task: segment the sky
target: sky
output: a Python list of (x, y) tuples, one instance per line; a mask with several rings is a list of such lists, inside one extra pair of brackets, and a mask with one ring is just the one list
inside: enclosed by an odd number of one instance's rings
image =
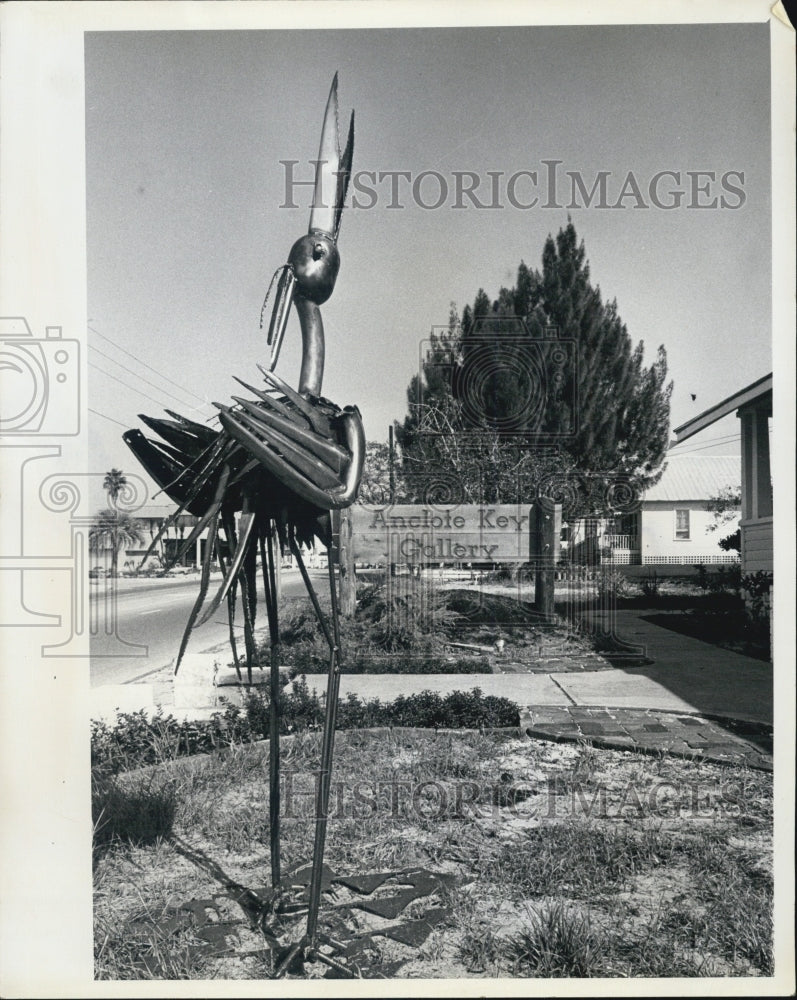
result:
[[(391, 181), (360, 176), (377, 194), (345, 209), (339, 243), (342, 264), (334, 295), (322, 309), (328, 344), (323, 394), (341, 405), (358, 404), (369, 440), (386, 440), (389, 424), (406, 413), (406, 390), (432, 327), (446, 324), (452, 301), (460, 311), (483, 287), (492, 298), (514, 281), (519, 261), (539, 268), (545, 239), (572, 219), (604, 299), (615, 300), (633, 341), (644, 340), (648, 361), (664, 343), (673, 381), (672, 428), (771, 370), (771, 234), (769, 30), (767, 24), (678, 26), (542, 27), (317, 31), (93, 32), (85, 35), (90, 444), (92, 467), (142, 472), (120, 438), (141, 412), (161, 416), (165, 406), (202, 421), (239, 389), (232, 376), (258, 383), (256, 364), (269, 360), (259, 315), (269, 280), (309, 223), (310, 188), (297, 187), (289, 208), (285, 160), (297, 161), (295, 178), (310, 179), (331, 79), (338, 72), (342, 129), (356, 109), (354, 172), (436, 171), (447, 190), (439, 208), (429, 208), (444, 191), (432, 174), (416, 190), (403, 179), (391, 206)], [(738, 421), (732, 416), (677, 451), (738, 452)], [(606, 172), (607, 207), (572, 205), (569, 172), (578, 173), (589, 191), (601, 171)], [(300, 358), (298, 324), (292, 320), (277, 372), (296, 385)], [(476, 173), (478, 200), (498, 208), (456, 207), (456, 171)], [(649, 183), (664, 170), (658, 191), (663, 205), (675, 188), (684, 192), (680, 206), (669, 210), (652, 205)], [(547, 162), (556, 160), (558, 186), (547, 208)], [(642, 198), (626, 186), (631, 171)], [(512, 205), (508, 180), (517, 174)]]

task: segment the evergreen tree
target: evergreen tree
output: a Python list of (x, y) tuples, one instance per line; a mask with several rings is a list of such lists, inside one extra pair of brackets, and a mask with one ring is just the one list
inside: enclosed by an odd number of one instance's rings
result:
[(639, 492), (659, 479), (669, 438), (669, 402), (673, 383), (667, 383), (666, 353), (662, 345), (650, 367), (645, 367), (643, 342), (634, 346), (614, 301), (604, 304), (598, 287), (592, 286), (584, 248), (571, 221), (555, 238), (548, 237), (543, 250), (541, 271), (533, 271), (521, 260), (514, 288), (502, 288), (494, 303), (480, 288), (472, 307), (465, 306), (460, 325), (453, 307), (447, 333), (432, 339), (422, 374), (413, 378), (408, 390), (409, 413), (397, 431), (403, 454), (405, 473), (423, 486), (425, 476), (462, 478), (463, 499), (508, 502), (524, 498), (551, 470), (570, 471), (601, 481), (623, 479)]
[(401, 465), (396, 460), (391, 471), (391, 460), (389, 444), (381, 442), (368, 441), (366, 447), (363, 472), (358, 495), (358, 503), (380, 506), (392, 503), (406, 503), (405, 487), (403, 481)]

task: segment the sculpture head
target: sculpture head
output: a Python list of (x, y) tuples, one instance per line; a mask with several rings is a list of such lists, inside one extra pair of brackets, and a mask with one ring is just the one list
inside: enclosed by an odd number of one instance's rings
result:
[(292, 269), (295, 279), (295, 293), (318, 305), (328, 300), (334, 288), (340, 265), (340, 255), (334, 240), (327, 234), (317, 230), (312, 230), (294, 243), (289, 255), (288, 264)]
[[(340, 258), (337, 242), (352, 166), (354, 133), (354, 116), (352, 112), (346, 146), (341, 152), (338, 125), (337, 73), (335, 74), (326, 107), (316, 168), (315, 185), (308, 232), (294, 243), (285, 266), (281, 270), (267, 340), (271, 350), (270, 371), (276, 367), (291, 305), (295, 303), (303, 329), (303, 372), (309, 350), (317, 359), (323, 357), (323, 326), (315, 308), (328, 300), (333, 292), (340, 265)], [(320, 373), (312, 379), (316, 393), (320, 392)]]

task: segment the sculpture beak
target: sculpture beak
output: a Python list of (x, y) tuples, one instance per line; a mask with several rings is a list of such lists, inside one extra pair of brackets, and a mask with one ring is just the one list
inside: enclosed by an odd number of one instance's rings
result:
[(340, 148), (338, 119), (337, 72), (333, 79), (326, 108), (316, 169), (315, 188), (308, 232), (320, 232), (336, 242), (352, 167), (354, 132), (354, 113), (352, 112), (346, 146), (342, 154)]
[(269, 367), (272, 371), (276, 367), (286, 329), (294, 292), (295, 276), (290, 266), (283, 266), (277, 285), (276, 297), (269, 325), (267, 337), (267, 344), (271, 349), (271, 355)]

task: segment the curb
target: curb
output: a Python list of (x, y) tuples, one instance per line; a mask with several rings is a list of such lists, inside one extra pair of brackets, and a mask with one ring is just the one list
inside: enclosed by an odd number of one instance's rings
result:
[[(699, 711), (695, 708), (673, 709), (656, 708), (649, 705), (641, 706), (634, 706), (628, 705), (618, 706), (607, 703), (605, 704), (591, 704), (587, 705), (577, 704), (566, 707), (582, 709), (587, 711), (636, 712), (654, 712), (659, 715), (686, 716), (704, 719), (708, 721), (727, 722), (738, 722), (755, 726), (763, 732), (773, 733), (773, 725), (755, 717), (738, 714)], [(533, 709), (529, 707), (524, 711), (532, 711)]]
[(621, 751), (648, 756), (670, 756), (699, 763), (711, 763), (722, 766), (731, 767), (741, 766), (769, 773), (773, 770), (772, 761), (762, 754), (762, 762), (733, 760), (706, 752), (698, 748), (692, 749), (688, 752), (664, 747), (651, 747), (633, 742), (631, 738), (587, 736), (578, 734), (554, 734), (539, 732), (533, 727), (528, 727), (523, 731), (529, 738), (552, 743), (583, 743), (598, 749)]

